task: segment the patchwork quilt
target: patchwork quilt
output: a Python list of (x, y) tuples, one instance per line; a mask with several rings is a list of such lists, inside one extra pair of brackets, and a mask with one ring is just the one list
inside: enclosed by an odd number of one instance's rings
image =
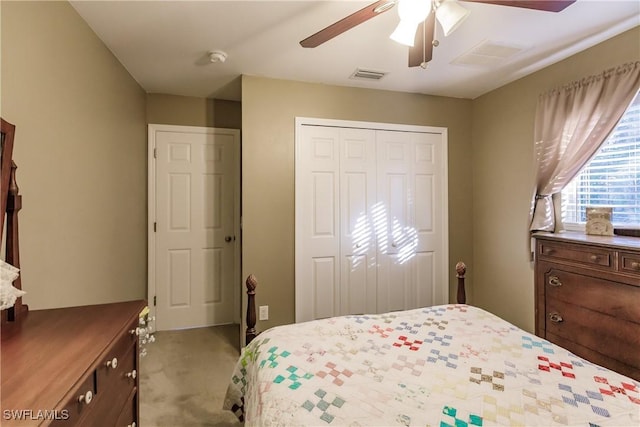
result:
[(275, 426), (495, 426), (640, 426), (640, 382), (591, 363), (545, 340), (528, 333), (481, 309), (465, 305), (446, 305), (376, 315), (345, 316), (277, 327), (264, 332), (243, 350), (231, 379), (224, 405), (225, 409), (233, 410), (244, 425)]

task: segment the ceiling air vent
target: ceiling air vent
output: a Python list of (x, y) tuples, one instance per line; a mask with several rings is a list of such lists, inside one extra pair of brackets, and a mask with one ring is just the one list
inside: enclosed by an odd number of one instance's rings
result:
[(368, 80), (380, 80), (388, 73), (384, 72), (371, 70), (362, 69), (358, 68), (350, 77), (351, 79)]
[(525, 49), (525, 47), (506, 43), (490, 41), (484, 41), (469, 51), (453, 60), (450, 64), (457, 65), (468, 66), (485, 67), (489, 68), (500, 65), (509, 60), (514, 56)]

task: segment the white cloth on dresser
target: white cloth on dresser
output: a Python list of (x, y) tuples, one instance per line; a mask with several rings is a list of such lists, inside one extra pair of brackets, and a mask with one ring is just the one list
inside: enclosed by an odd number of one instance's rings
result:
[(14, 306), (17, 299), (25, 294), (25, 292), (16, 288), (12, 285), (13, 281), (19, 276), (19, 269), (9, 264), (2, 260), (0, 260), (0, 311)]

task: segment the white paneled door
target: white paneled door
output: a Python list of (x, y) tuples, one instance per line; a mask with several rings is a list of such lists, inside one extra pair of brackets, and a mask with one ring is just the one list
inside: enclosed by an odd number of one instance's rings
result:
[(153, 273), (150, 278), (155, 286), (154, 298), (157, 330), (188, 328), (231, 323), (237, 318), (237, 297), (234, 284), (238, 284), (237, 239), (237, 172), (239, 136), (237, 130), (184, 127), (156, 128), (153, 134), (155, 153), (155, 220)]
[(378, 131), (377, 136), (377, 176), (378, 208), (380, 217), (378, 229), (378, 311), (383, 312), (408, 309), (448, 303), (448, 277), (443, 259), (448, 232), (443, 209), (447, 202), (444, 196), (446, 192), (443, 159), (443, 135), (431, 132), (419, 132)]
[(296, 322), (346, 314), (375, 313), (448, 303), (446, 129), (370, 123), (298, 119), (296, 132)]

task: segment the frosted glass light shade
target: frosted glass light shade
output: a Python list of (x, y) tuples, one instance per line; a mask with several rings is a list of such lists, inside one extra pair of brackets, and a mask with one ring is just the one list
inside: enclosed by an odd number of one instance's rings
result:
[(467, 17), (470, 13), (470, 11), (461, 6), (455, 1), (450, 0), (442, 3), (436, 10), (436, 18), (442, 27), (444, 32), (444, 36), (447, 36), (453, 32)]
[(398, 25), (394, 31), (390, 36), (391, 39), (401, 44), (408, 46), (414, 46), (415, 36), (419, 22), (413, 22), (405, 21), (401, 20)]
[(420, 23), (423, 22), (431, 11), (432, 4), (430, 0), (398, 0), (398, 13), (400, 20), (398, 25), (390, 37), (393, 41), (409, 46), (413, 46), (417, 29)]

